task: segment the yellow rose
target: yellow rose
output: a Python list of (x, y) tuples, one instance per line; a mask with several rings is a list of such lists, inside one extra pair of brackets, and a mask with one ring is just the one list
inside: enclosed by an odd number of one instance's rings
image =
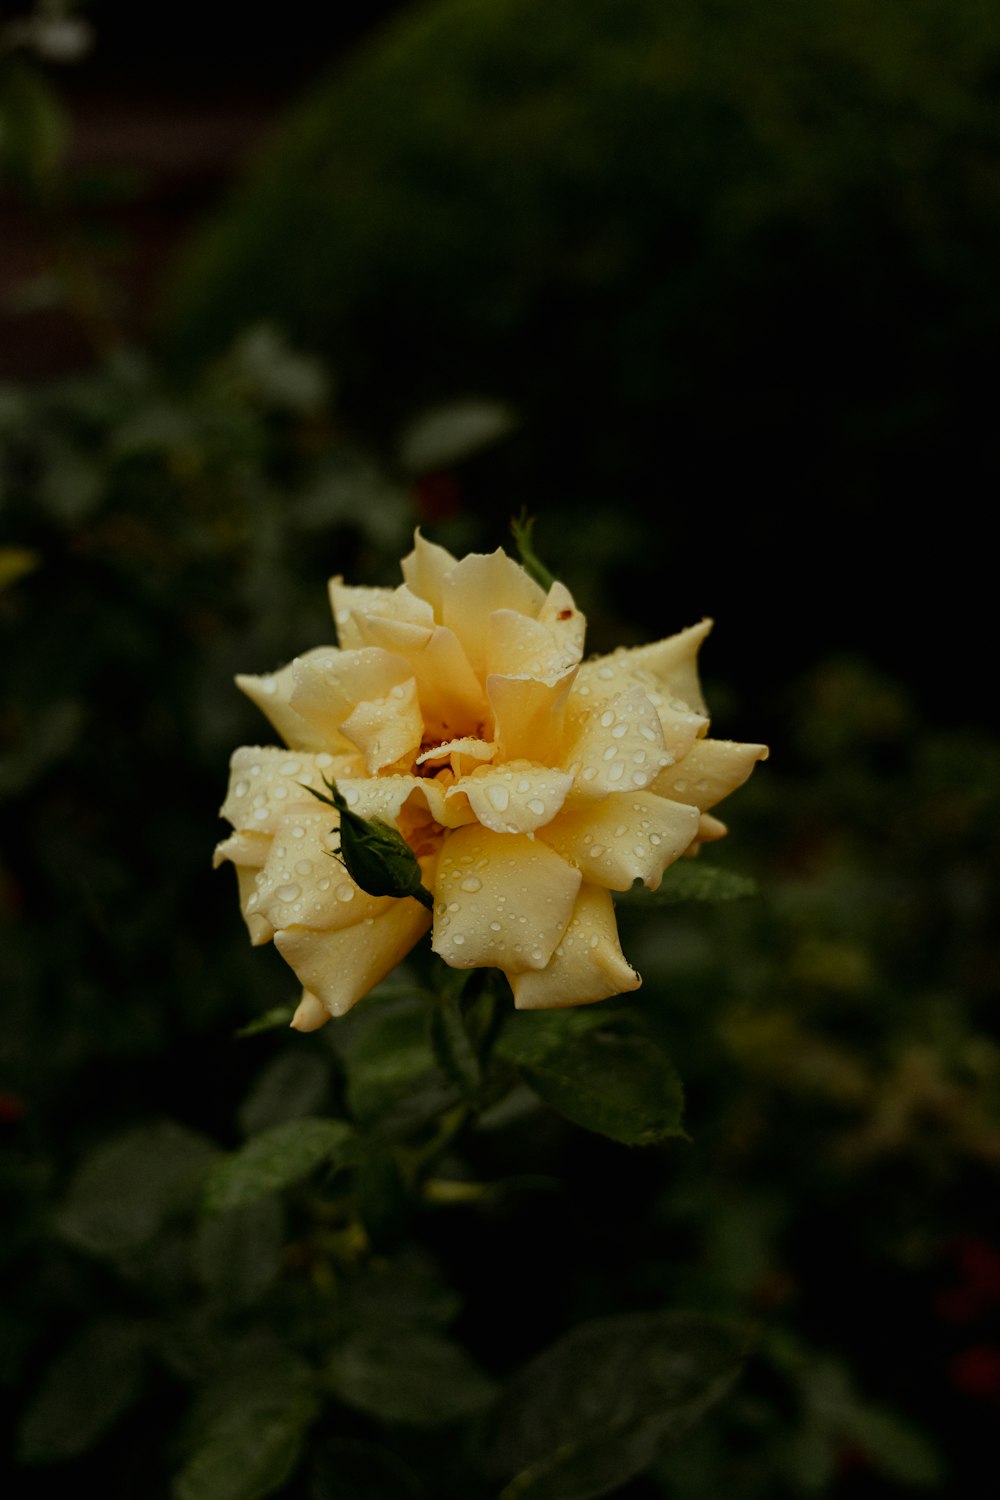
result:
[[(459, 559), (418, 535), (397, 589), (349, 587), (336, 577), (329, 587), (340, 646), (316, 647), (269, 677), (239, 677), (237, 683), (264, 712), (288, 748), (240, 748), (232, 758), (230, 788), (221, 813), (235, 829), (214, 855), (236, 866), (243, 914), (255, 945), (273, 939), (305, 988), (292, 1025), (308, 1031), (347, 1011), (403, 958), (433, 922), (432, 948), (453, 968), (502, 968), (521, 1010), (588, 1004), (639, 987), (640, 979), (621, 952), (610, 891), (627, 891), (637, 879), (655, 890), (668, 864), (726, 831), (707, 811), (746, 779), (766, 748), (709, 739), (695, 661), (710, 621), (653, 644), (582, 662), (585, 621), (561, 582), (545, 591), (502, 551)], [(417, 856), (434, 905), (433, 916), (416, 899), (367, 896), (336, 859), (336, 814), (309, 795), (333, 780), (353, 812), (394, 825)]]

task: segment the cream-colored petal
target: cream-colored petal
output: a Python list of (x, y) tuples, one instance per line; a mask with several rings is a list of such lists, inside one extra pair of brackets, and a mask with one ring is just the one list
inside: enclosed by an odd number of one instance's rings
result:
[(555, 580), (539, 612), (538, 618), (540, 622), (549, 626), (555, 631), (573, 661), (580, 661), (585, 640), (586, 620), (582, 612), (578, 609), (570, 592), (562, 582)]
[(699, 832), (698, 809), (645, 792), (613, 794), (603, 799), (573, 799), (539, 836), (565, 859), (579, 868), (587, 881), (614, 890), (625, 891), (639, 878), (652, 890), (659, 885), (664, 870), (686, 851)]
[(411, 798), (425, 806), (435, 820), (443, 827), (456, 828), (474, 821), (474, 815), (468, 807), (447, 799), (448, 784), (441, 784), (438, 779), (401, 774), (371, 778), (342, 778), (337, 784), (351, 810), (366, 818), (374, 817), (397, 827), (403, 808)]
[(499, 834), (478, 825), (457, 830), (448, 837), (439, 857), (435, 882), (434, 949), (452, 968), (500, 967), (509, 973), (545, 966), (568, 924), (581, 880), (580, 873), (541, 842), (524, 835)]
[(372, 617), (359, 621), (359, 629), (370, 644), (390, 651), (406, 661), (417, 682), (426, 735), (433, 740), (444, 740), (467, 736), (480, 737), (488, 715), (482, 688), (470, 665), (454, 632), (443, 627), (428, 628), (406, 622)]
[(450, 570), (456, 566), (457, 559), (444, 548), (425, 539), (418, 529), (415, 534), (414, 550), (401, 560), (401, 568), (406, 584), (413, 593), (430, 604), (438, 621), (442, 620), (444, 578)]
[(318, 998), (307, 990), (303, 990), (301, 999), (290, 1024), (292, 1028), (305, 1033), (317, 1030), (331, 1019), (331, 1015)]
[(493, 554), (469, 554), (447, 572), (442, 581), (442, 622), (455, 631), (474, 671), (483, 677), (487, 666), (487, 650), (490, 617), (494, 611), (505, 610), (536, 618), (545, 601), (545, 593), (522, 568), (498, 548)]
[(218, 868), (225, 860), (255, 869), (261, 868), (265, 862), (270, 848), (271, 835), (256, 833), (249, 831), (241, 831), (234, 833), (218, 844), (213, 855), (213, 868)]
[(659, 692), (666, 700), (677, 699), (703, 715), (706, 711), (697, 672), (697, 657), (700, 646), (712, 628), (712, 620), (704, 620), (698, 624), (658, 642), (634, 648), (622, 648), (585, 664), (581, 672), (581, 682), (598, 692), (613, 690), (612, 684), (625, 677)]
[(448, 765), (456, 778), (471, 773), (477, 766), (494, 760), (498, 748), (495, 742), (467, 737), (443, 742), (425, 751), (417, 757), (416, 764), (433, 768)]
[(691, 804), (703, 811), (714, 806), (746, 781), (757, 763), (768, 758), (768, 749), (762, 745), (707, 739), (701, 739), (692, 746), (678, 763), (663, 769), (652, 784), (651, 790), (666, 798)]
[(714, 842), (728, 835), (728, 828), (726, 824), (709, 813), (702, 813), (699, 822), (698, 839), (700, 843)]
[(488, 620), (486, 659), (486, 673), (538, 678), (548, 682), (560, 677), (580, 661), (580, 650), (551, 625), (537, 621), (517, 611), (504, 609), (493, 611)]
[(292, 708), (306, 721), (332, 740), (342, 736), (343, 723), (360, 703), (389, 697), (394, 688), (401, 688), (413, 674), (404, 659), (380, 648), (368, 647), (356, 650), (344, 651), (332, 649), (325, 652), (313, 652), (293, 662)]
[(447, 794), (449, 801), (464, 794), (478, 821), (485, 827), (499, 833), (529, 833), (544, 826), (559, 812), (574, 781), (568, 773), (522, 760), (480, 768), (456, 783)]
[(355, 884), (334, 853), (339, 847), (338, 814), (315, 803), (315, 809), (296, 810), (279, 821), (265, 865), (257, 874), (256, 889), (248, 904), (248, 912), (262, 915), (273, 929), (295, 926), (318, 930), (338, 930), (378, 914), (382, 909), (378, 901), (388, 899), (370, 897)]
[(573, 774), (577, 789), (586, 795), (603, 796), (609, 793), (641, 790), (648, 786), (662, 769), (667, 759), (659, 716), (645, 691), (637, 686), (632, 686), (597, 705), (575, 722), (568, 731), (560, 762)]
[(564, 734), (566, 706), (577, 668), (573, 667), (553, 682), (521, 677), (490, 676), (487, 680), (487, 692), (493, 716), (493, 738), (499, 746), (498, 757), (501, 761), (524, 759), (550, 765), (557, 761)]
[(640, 976), (627, 962), (620, 947), (613, 904), (607, 892), (585, 882), (581, 887), (570, 922), (548, 965), (540, 971), (524, 971), (507, 974), (513, 990), (516, 1009), (526, 1010), (561, 1008), (592, 1003), (637, 989), (641, 983)]
[(343, 762), (325, 752), (314, 754), (267, 747), (241, 747), (231, 758), (231, 776), (227, 796), (220, 812), (239, 832), (274, 834), (281, 818), (293, 808), (310, 811), (317, 805), (305, 787), (324, 792), (323, 776), (337, 778)]
[(342, 733), (362, 751), (367, 771), (373, 776), (387, 767), (397, 764), (411, 765), (421, 745), (424, 727), (417, 694), (416, 680), (411, 677), (403, 683), (394, 685), (386, 696), (361, 702), (342, 723)]
[(430, 914), (413, 899), (383, 898), (384, 905), (377, 915), (337, 931), (319, 932), (293, 926), (275, 933), (275, 944), (306, 989), (318, 998), (333, 1017), (343, 1015), (389, 973), (406, 955), (430, 925)]
[[(260, 676), (240, 674), (235, 679), (237, 685), (265, 715), (289, 748), (301, 750), (343, 750), (345, 746), (336, 730), (325, 732), (305, 720), (291, 705), (291, 696), (295, 683), (295, 660), (276, 672)], [(319, 647), (296, 660), (308, 660), (314, 657), (322, 658), (337, 648)]]
[(328, 586), (331, 606), (341, 648), (346, 649), (358, 649), (366, 644), (359, 621), (372, 615), (430, 626), (434, 623), (433, 609), (426, 601), (418, 598), (404, 584), (396, 588), (383, 588), (345, 585), (341, 576), (330, 578)]

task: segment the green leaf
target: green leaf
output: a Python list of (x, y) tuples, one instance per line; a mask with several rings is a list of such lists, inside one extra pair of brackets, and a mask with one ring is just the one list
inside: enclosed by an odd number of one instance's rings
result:
[(354, 1160), (354, 1132), (347, 1122), (308, 1116), (274, 1126), (253, 1139), (215, 1167), (206, 1186), (204, 1204), (207, 1213), (216, 1213), (250, 1204), (269, 1194), (276, 1193), (306, 1177), (324, 1162), (340, 1168)]
[(330, 1081), (329, 1061), (314, 1050), (300, 1049), (282, 1053), (273, 1059), (260, 1076), (239, 1110), (239, 1124), (247, 1136), (254, 1136), (274, 1125), (290, 1120), (321, 1113), (326, 1102)]
[(49, 1369), (36, 1396), (28, 1410), (20, 1434), (20, 1457), (27, 1462), (58, 1462), (89, 1450), (138, 1398), (143, 1383), (148, 1331), (144, 1324), (121, 1320), (107, 1320), (93, 1324), (77, 1337)]
[(141, 1245), (156, 1237), (170, 1220), (195, 1207), (205, 1177), (220, 1155), (217, 1149), (202, 1136), (167, 1120), (132, 1131), (99, 1147), (80, 1165), (57, 1223), (66, 1239), (96, 1254), (115, 1254)]
[(878, 1407), (866, 1406), (854, 1409), (844, 1424), (845, 1435), (863, 1449), (877, 1470), (898, 1484), (913, 1488), (935, 1488), (944, 1480), (945, 1472), (940, 1454), (922, 1433), (909, 1423)]
[(465, 1099), (474, 1103), (478, 1100), (482, 1084), (482, 1070), (479, 1059), (466, 1027), (460, 1004), (454, 996), (446, 995), (440, 997), (430, 1016), (429, 1027), (434, 1055), (441, 1070)]
[(682, 1136), (683, 1087), (669, 1059), (647, 1036), (622, 1028), (620, 1015), (608, 1018), (586, 1011), (514, 1015), (508, 1021), (496, 1047), (497, 1053), (518, 1066), (526, 1081), (542, 1099), (575, 1123), (626, 1144), (645, 1145), (670, 1137)]
[(187, 1437), (187, 1460), (172, 1489), (173, 1500), (257, 1500), (281, 1487), (296, 1467), (304, 1435), (318, 1411), (314, 1372), (294, 1352), (269, 1333), (256, 1332), (229, 1346), (211, 1379), (201, 1384), (191, 1415)]
[(430, 1121), (453, 1106), (459, 1098), (454, 1087), (437, 1066), (427, 1033), (426, 1004), (405, 1001), (386, 1007), (366, 1022), (364, 1029), (351, 1046), (347, 1058), (347, 1102), (352, 1115), (365, 1126), (385, 1133), (402, 1132)]
[(756, 882), (750, 877), (703, 862), (699, 859), (677, 860), (665, 873), (660, 886), (656, 891), (649, 891), (638, 881), (630, 891), (615, 895), (615, 901), (641, 907), (672, 905), (690, 901), (707, 902), (720, 902), (744, 899), (758, 894)]
[(481, 1439), (484, 1460), (492, 1474), (511, 1477), (501, 1500), (592, 1500), (615, 1489), (646, 1468), (668, 1443), (681, 1436), (730, 1389), (743, 1364), (742, 1336), (737, 1329), (693, 1313), (643, 1313), (595, 1320), (580, 1325), (535, 1359), (512, 1380), (484, 1426)]
[(427, 1329), (368, 1329), (359, 1332), (336, 1347), (327, 1368), (330, 1386), (344, 1403), (386, 1421), (425, 1428), (445, 1425), (483, 1407), (494, 1395), (493, 1385), (457, 1344)]
[(278, 1490), (293, 1473), (300, 1455), (303, 1438), (316, 1415), (316, 1400), (303, 1391), (277, 1392), (266, 1402), (254, 1402), (225, 1411), (210, 1425), (172, 1488), (172, 1500), (260, 1500)]
[(236, 1036), (241, 1039), (253, 1036), (263, 1032), (289, 1026), (294, 1013), (295, 1007), (288, 1005), (272, 1008), (236, 1031)]
[(277, 1199), (269, 1197), (242, 1207), (204, 1218), (199, 1225), (195, 1248), (195, 1267), (201, 1279), (215, 1294), (227, 1303), (239, 1306), (253, 1306), (279, 1274), (283, 1243), (284, 1217), (281, 1205)]

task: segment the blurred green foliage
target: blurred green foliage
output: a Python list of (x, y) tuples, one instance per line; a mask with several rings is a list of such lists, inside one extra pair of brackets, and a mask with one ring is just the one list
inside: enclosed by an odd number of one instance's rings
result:
[[(936, 603), (963, 579), (963, 607), (985, 624), (990, 568), (967, 543), (977, 526), (977, 497), (998, 484), (989, 380), (1000, 320), (995, 264), (1000, 256), (1000, 11), (980, 0), (546, 0), (443, 0), (413, 8), (313, 90), (278, 130), (214, 224), (187, 249), (163, 325), (165, 347), (190, 366), (253, 317), (276, 317), (298, 343), (333, 360), (351, 425), (384, 441), (414, 409), (483, 391), (515, 403), (522, 425), (477, 484), (475, 500), (498, 534), (515, 500), (576, 527), (583, 513), (616, 506), (619, 556), (602, 548), (605, 595), (629, 600), (629, 617), (649, 635), (661, 629), (659, 583), (667, 567), (679, 622), (746, 600), (756, 626), (738, 666), (776, 686), (767, 641), (793, 617), (797, 670), (835, 623), (843, 643), (862, 649), (877, 629), (883, 658), (931, 700), (910, 664), (937, 645)], [(954, 691), (975, 693), (975, 673), (956, 652)], [(649, 516), (663, 517), (651, 542)]]
[[(1000, 1047), (996, 1023), (1000, 744), (985, 732), (930, 725), (909, 690), (860, 658), (823, 658), (795, 682), (776, 634), (770, 674), (711, 683), (719, 734), (775, 733), (774, 756), (733, 803), (731, 840), (669, 874), (657, 901), (631, 893), (618, 906), (624, 948), (645, 978), (639, 995), (573, 1013), (518, 1017), (479, 975), (440, 993), (422, 949), (346, 1018), (306, 1037), (284, 1031), (297, 987), (271, 950), (250, 951), (228, 882), (208, 869), (229, 751), (270, 733), (231, 686), (235, 671), (264, 671), (330, 634), (325, 577), (391, 584), (417, 515), (455, 549), (495, 547), (502, 485), (532, 454), (558, 500), (539, 508), (537, 553), (584, 597), (599, 639), (626, 610), (631, 638), (687, 624), (706, 570), (665, 566), (643, 527), (602, 488), (613, 460), (673, 467), (634, 414), (661, 384), (642, 352), (682, 362), (767, 319), (729, 264), (771, 276), (772, 230), (794, 197), (853, 255), (864, 234), (898, 233), (903, 281), (955, 262), (964, 173), (988, 146), (992, 16), (970, 4), (866, 7), (711, 7), (731, 42), (716, 53), (700, 41), (708, 6), (556, 5), (531, 12), (496, 1), (427, 9), (277, 142), (288, 213), (257, 212), (250, 188), (220, 247), (260, 238), (260, 285), (305, 290), (300, 338), (337, 344), (342, 399), (325, 363), (267, 323), (244, 324), (239, 277), (176, 334), (206, 354), (183, 380), (118, 340), (91, 370), (41, 389), (0, 389), (0, 990), (0, 1182), (4, 1211), (0, 1368), (11, 1492), (35, 1500), (89, 1484), (110, 1500), (169, 1495), (176, 1500), (577, 1500), (611, 1494), (625, 1500), (885, 1500), (913, 1492), (964, 1500), (992, 1494), (990, 1426), (1000, 1395)], [(378, 234), (331, 182), (288, 170), (295, 138), (337, 176), (350, 165), (370, 214), (373, 185), (413, 198), (412, 232)], [(731, 263), (689, 234), (732, 151), (734, 184), (751, 117), (764, 192), (731, 196), (712, 221)], [(821, 91), (784, 116), (773, 80), (800, 87), (793, 54), (838, 91), (869, 77), (852, 127)], [(305, 269), (293, 259), (312, 214), (356, 232)], [(753, 596), (744, 585), (719, 603), (720, 629), (740, 632)], [(670, 113), (675, 171), (643, 149)], [(864, 370), (844, 397), (880, 428)], [(435, 180), (468, 212), (425, 214)], [(887, 153), (911, 190), (882, 201)], [(686, 305), (699, 309), (683, 355), (672, 337)], [(937, 313), (957, 341), (972, 302)], [(401, 267), (427, 295), (401, 312)], [(660, 187), (698, 211), (664, 220)], [(620, 580), (646, 569), (657, 585), (628, 595)], [(680, 88), (695, 60), (714, 93)], [(592, 295), (618, 324), (577, 317)], [(359, 429), (392, 431), (376, 457)], [(330, 115), (351, 146), (327, 152)], [(445, 404), (463, 386), (492, 394)]]

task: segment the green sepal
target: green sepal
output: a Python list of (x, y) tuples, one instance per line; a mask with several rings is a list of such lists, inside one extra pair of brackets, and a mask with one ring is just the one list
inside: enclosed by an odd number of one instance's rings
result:
[(338, 857), (357, 886), (371, 896), (413, 897), (429, 910), (433, 910), (433, 896), (422, 884), (422, 873), (416, 856), (398, 831), (379, 819), (366, 819), (351, 811), (335, 783), (323, 777), (329, 796), (309, 787), (305, 788), (318, 800), (334, 808), (340, 816)]
[(510, 529), (517, 548), (521, 565), (529, 576), (544, 589), (549, 590), (555, 581), (555, 577), (540, 560), (534, 550), (533, 539), (535, 519), (522, 510), (521, 514), (510, 521)]

